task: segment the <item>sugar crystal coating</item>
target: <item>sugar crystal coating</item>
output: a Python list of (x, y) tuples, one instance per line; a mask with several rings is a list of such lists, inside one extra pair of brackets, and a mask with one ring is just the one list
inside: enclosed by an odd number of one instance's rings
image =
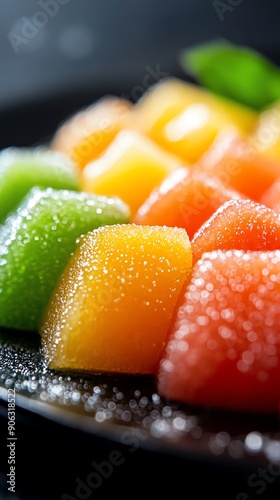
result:
[(17, 211), (10, 216), (0, 228), (0, 325), (4, 327), (15, 328), (23, 330), (37, 330), (42, 312), (46, 306), (58, 278), (62, 272), (76, 246), (76, 240), (83, 234), (105, 224), (109, 224), (127, 222), (129, 217), (129, 209), (119, 198), (109, 198), (76, 191), (33, 188), (20, 205)]
[(280, 216), (271, 209), (259, 203), (246, 199), (235, 200), (233, 199), (224, 203), (201, 227), (194, 236), (192, 240), (192, 244), (195, 262), (201, 257), (204, 252), (208, 252), (219, 249), (226, 250), (236, 249), (239, 250), (273, 250), (280, 249)]
[(139, 373), (154, 373), (161, 353), (179, 294), (185, 281), (189, 276), (192, 264), (192, 259), (190, 243), (186, 231), (176, 228), (139, 226), (134, 224), (123, 224), (102, 227), (84, 236), (61, 278), (52, 299), (41, 327), (44, 354), (51, 367), (108, 372)]
[(191, 282), (184, 289), (170, 335), (170, 339), (160, 366), (158, 384), (160, 394), (187, 403), (212, 406), (222, 408), (263, 412), (277, 412), (280, 395), (280, 251), (263, 252), (225, 251), (218, 250), (205, 254), (194, 266)]

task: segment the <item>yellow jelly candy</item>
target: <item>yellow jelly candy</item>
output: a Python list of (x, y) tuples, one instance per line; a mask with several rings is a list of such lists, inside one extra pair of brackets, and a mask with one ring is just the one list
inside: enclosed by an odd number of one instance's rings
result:
[(196, 85), (174, 78), (168, 78), (152, 86), (134, 107), (131, 114), (133, 118), (134, 126), (158, 143), (159, 145), (172, 153), (177, 155), (187, 162), (192, 163), (198, 160), (211, 144), (218, 133), (226, 127), (232, 127), (242, 135), (250, 133), (257, 120), (257, 113), (245, 106), (221, 97), (216, 96), (205, 89)]
[(163, 150), (149, 138), (136, 131), (128, 130), (122, 130), (117, 136), (101, 157), (86, 166), (81, 175), (82, 190), (89, 192), (109, 196), (113, 195), (120, 197), (130, 208), (132, 216), (134, 214), (150, 194), (150, 192), (166, 178), (166, 176), (183, 165), (179, 159)]

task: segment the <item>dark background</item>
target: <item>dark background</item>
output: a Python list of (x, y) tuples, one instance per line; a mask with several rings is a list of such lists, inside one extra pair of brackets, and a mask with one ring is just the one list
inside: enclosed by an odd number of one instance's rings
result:
[(153, 69), (160, 68), (160, 72), (186, 78), (177, 60), (181, 50), (194, 44), (222, 37), (234, 42), (255, 48), (271, 58), (275, 62), (279, 62), (280, 46), (279, 23), (280, 5), (278, 0), (227, 0), (220, 2), (213, 0), (56, 0), (0, 0), (0, 148), (15, 145), (29, 146), (46, 139), (64, 118), (106, 93), (125, 94), (134, 99), (147, 73), (147, 66)]

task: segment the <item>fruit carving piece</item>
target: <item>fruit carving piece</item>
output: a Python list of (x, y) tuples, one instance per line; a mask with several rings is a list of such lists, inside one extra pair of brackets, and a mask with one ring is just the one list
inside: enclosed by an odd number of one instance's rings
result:
[(228, 250), (234, 249), (255, 251), (260, 250), (266, 251), (280, 249), (280, 216), (274, 211), (263, 205), (250, 200), (232, 200), (222, 205), (201, 227), (194, 236), (192, 240), (193, 256), (194, 262), (198, 261), (204, 253), (219, 249)]
[(178, 298), (184, 283), (190, 276), (192, 265), (192, 258), (190, 242), (185, 230), (177, 228), (140, 226), (133, 224), (126, 224), (102, 227), (82, 237), (79, 245), (67, 266), (54, 292), (40, 329), (44, 355), (50, 367), (54, 369), (62, 369), (139, 374), (152, 374), (156, 373), (160, 356), (165, 344), (167, 334)]
[(129, 130), (125, 130), (120, 132), (102, 156), (85, 167), (81, 175), (82, 188), (86, 191), (110, 196), (114, 195), (119, 197), (130, 206), (131, 215), (133, 215), (139, 207), (150, 194), (152, 190), (163, 181), (167, 175), (183, 166), (179, 159), (161, 149), (158, 145), (148, 138), (138, 132)]
[(12, 147), (3, 150), (0, 154), (0, 223), (4, 221), (5, 217), (13, 210), (14, 210), (31, 188), (38, 186), (43, 188), (50, 187), (55, 189), (80, 190), (80, 181), (75, 164), (65, 155), (41, 147), (33, 148), (20, 148)]
[(119, 131), (128, 123), (132, 104), (128, 100), (114, 96), (109, 95), (101, 98), (96, 102), (75, 114), (59, 126), (53, 138), (51, 146), (53, 150), (61, 151), (69, 156), (75, 163), (78, 168), (82, 170), (86, 164), (95, 159), (102, 154)]
[(170, 174), (166, 178), (160, 185), (154, 189), (148, 198), (138, 210), (133, 218), (133, 222), (138, 224), (175, 226), (185, 228), (190, 239), (220, 206), (233, 199), (241, 199), (242, 195), (232, 189), (227, 188), (217, 179), (213, 179), (203, 172), (198, 172), (193, 168), (182, 168)]
[(42, 313), (46, 306), (52, 292), (59, 277), (76, 247), (76, 240), (82, 234), (92, 230), (104, 224), (123, 223), (129, 220), (129, 209), (120, 199), (108, 198), (74, 191), (33, 188), (23, 200), (17, 211), (9, 216), (0, 228), (0, 326), (37, 332)]
[(201, 260), (194, 265), (191, 281), (184, 288), (170, 332), (168, 345), (161, 361), (157, 381), (159, 394), (174, 401), (194, 405), (230, 410), (263, 413), (277, 413), (279, 409), (280, 391), (279, 379), (280, 375), (280, 251), (267, 252), (219, 251), (204, 254)]

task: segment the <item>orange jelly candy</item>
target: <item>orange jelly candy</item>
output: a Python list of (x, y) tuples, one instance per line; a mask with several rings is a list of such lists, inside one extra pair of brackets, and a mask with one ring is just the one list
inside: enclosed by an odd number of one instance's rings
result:
[(59, 127), (54, 136), (52, 141), (51, 148), (64, 153), (70, 157), (81, 170), (91, 161), (99, 156), (105, 150), (116, 135), (127, 123), (132, 106), (132, 104), (126, 99), (108, 95), (100, 99), (93, 104), (75, 114), (66, 121)]
[(151, 194), (134, 216), (133, 221), (138, 224), (153, 225), (164, 225), (185, 228), (191, 240), (201, 226), (222, 204), (232, 199), (241, 199), (242, 195), (232, 189), (226, 187), (217, 179), (211, 178), (203, 172), (197, 172), (192, 168), (184, 168), (184, 167), (172, 173), (163, 181), (161, 185), (154, 189)]
[(63, 275), (48, 307), (41, 329), (43, 352), (51, 368), (58, 369), (87, 370), (97, 372), (115, 372), (137, 374), (152, 374), (156, 373), (160, 356), (165, 344), (168, 331), (179, 295), (186, 280), (189, 279), (192, 267), (192, 255), (190, 242), (186, 232), (178, 228), (138, 226), (133, 224), (120, 224), (111, 226), (105, 226), (82, 237), (79, 245)]
[(199, 168), (206, 172), (209, 176), (216, 177), (227, 186), (233, 188), (254, 201), (260, 201), (262, 195), (273, 183), (279, 177), (280, 169), (280, 162), (268, 158), (263, 154), (254, 149), (250, 143), (243, 139), (234, 131), (223, 130), (216, 138), (212, 145), (199, 160)]
[(193, 256), (195, 263), (199, 260), (204, 252), (208, 252), (219, 249), (228, 250), (235, 249), (255, 251), (258, 250), (271, 250), (280, 249), (280, 217), (276, 212), (261, 204), (245, 199), (247, 200), (232, 200), (222, 205), (201, 227), (192, 240)]

